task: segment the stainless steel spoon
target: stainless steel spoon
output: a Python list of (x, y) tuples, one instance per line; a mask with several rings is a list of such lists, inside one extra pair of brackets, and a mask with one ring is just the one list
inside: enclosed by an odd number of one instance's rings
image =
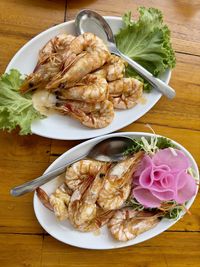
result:
[(75, 160), (69, 162), (63, 166), (62, 166), (51, 171), (31, 181), (25, 183), (12, 189), (11, 188), (10, 194), (13, 196), (18, 196), (26, 194), (26, 193), (34, 191), (36, 188), (53, 179), (57, 176), (64, 172), (68, 166), (74, 163), (79, 160), (88, 157), (86, 158), (107, 162), (116, 162), (121, 160), (124, 159), (124, 151), (129, 147), (133, 145), (133, 140), (127, 137), (112, 137), (101, 141), (95, 145), (94, 146), (88, 153), (80, 157)]
[(136, 62), (118, 50), (116, 46), (114, 35), (109, 25), (102, 16), (95, 12), (90, 10), (81, 10), (76, 17), (75, 22), (76, 33), (79, 35), (84, 33), (83, 26), (84, 22), (88, 19), (92, 20), (103, 29), (107, 37), (108, 49), (109, 47), (110, 52), (119, 56), (125, 60), (130, 65), (142, 76), (157, 90), (159, 91), (168, 98), (170, 99), (174, 98), (176, 94), (174, 90), (168, 85), (164, 82), (158, 78), (153, 76), (152, 74)]

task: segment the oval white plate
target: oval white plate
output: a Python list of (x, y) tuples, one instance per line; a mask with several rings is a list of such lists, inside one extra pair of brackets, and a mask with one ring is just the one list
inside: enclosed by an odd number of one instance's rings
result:
[[(91, 138), (116, 131), (124, 127), (137, 120), (151, 109), (161, 97), (160, 93), (154, 89), (150, 94), (144, 94), (145, 100), (146, 98), (145, 104), (139, 104), (129, 110), (115, 112), (115, 117), (111, 124), (105, 128), (101, 129), (91, 129), (82, 125), (77, 121), (69, 117), (55, 114), (48, 117), (42, 120), (38, 120), (32, 123), (31, 129), (33, 133), (42, 136), (55, 139), (68, 140), (78, 140)], [(23, 74), (28, 74), (32, 72), (37, 62), (39, 50), (45, 45), (48, 40), (57, 35), (64, 32), (75, 35), (74, 21), (69, 21), (51, 28), (39, 34), (20, 49), (12, 59), (7, 67), (6, 72), (13, 68), (18, 69)], [(114, 33), (117, 33), (122, 24), (121, 18), (109, 16), (105, 18), (110, 25)], [(166, 71), (160, 78), (167, 83), (170, 81), (171, 71)], [(94, 25), (89, 30), (94, 32), (102, 37), (102, 33)]]
[[(111, 249), (133, 245), (142, 242), (151, 238), (161, 233), (176, 223), (177, 220), (172, 220), (164, 219), (154, 228), (140, 235), (134, 239), (127, 242), (120, 242), (113, 239), (105, 225), (100, 231), (100, 235), (94, 235), (94, 233), (83, 233), (76, 230), (72, 227), (68, 221), (60, 222), (55, 218), (54, 214), (43, 206), (38, 198), (36, 194), (34, 196), (34, 210), (37, 218), (42, 227), (51, 235), (55, 238), (67, 244), (83, 248), (92, 249)], [(67, 164), (70, 160), (74, 160), (80, 156), (85, 154), (97, 143), (101, 140), (114, 136), (128, 136), (132, 138), (138, 138), (142, 136), (151, 138), (152, 134), (144, 133), (139, 133), (127, 132), (125, 133), (117, 133), (99, 137), (82, 143), (78, 145), (66, 152), (55, 161), (48, 168), (45, 173), (52, 170), (57, 167)], [(64, 182), (56, 178), (41, 187), (49, 194), (53, 193), (59, 184)], [(184, 147), (177, 143), (173, 141), (174, 144), (187, 155), (190, 160), (191, 165), (199, 179), (199, 174), (197, 164), (192, 156)], [(195, 198), (195, 196), (187, 203), (186, 207), (189, 208), (192, 204)], [(185, 213), (184, 211), (182, 215)]]

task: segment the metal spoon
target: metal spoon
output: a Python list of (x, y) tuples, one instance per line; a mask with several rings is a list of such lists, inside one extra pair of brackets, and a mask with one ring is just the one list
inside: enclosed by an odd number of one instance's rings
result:
[(131, 66), (142, 76), (157, 90), (170, 99), (174, 98), (176, 94), (174, 90), (168, 85), (164, 82), (158, 78), (155, 77), (148, 71), (136, 62), (127, 56), (125, 55), (117, 49), (115, 40), (114, 35), (109, 25), (102, 16), (95, 12), (90, 10), (81, 10), (76, 17), (75, 22), (76, 33), (79, 35), (84, 33), (83, 26), (83, 22), (88, 19), (92, 20), (103, 29), (107, 37), (108, 47), (111, 53), (115, 54), (119, 56), (125, 60)]
[(14, 196), (18, 196), (26, 194), (26, 193), (34, 191), (36, 188), (53, 179), (57, 176), (64, 172), (68, 166), (82, 159), (88, 157), (86, 158), (107, 162), (116, 162), (121, 160), (124, 159), (124, 151), (129, 147), (133, 145), (133, 140), (127, 137), (112, 137), (101, 141), (95, 145), (94, 146), (88, 153), (80, 157), (75, 160), (69, 162), (63, 166), (62, 166), (51, 171), (31, 181), (25, 183), (12, 189), (11, 188), (10, 194)]

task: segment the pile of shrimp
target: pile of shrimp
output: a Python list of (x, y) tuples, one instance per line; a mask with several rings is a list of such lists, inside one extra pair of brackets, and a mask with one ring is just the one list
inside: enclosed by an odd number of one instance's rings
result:
[(126, 63), (120, 57), (110, 54), (109, 50), (102, 40), (92, 33), (85, 33), (76, 37), (63, 33), (53, 38), (40, 50), (38, 62), (33, 72), (25, 80), (20, 89), (21, 94), (31, 90), (45, 90), (51, 94), (55, 94), (57, 101), (53, 104), (52, 108), (58, 112), (68, 115), (76, 119), (86, 126), (92, 128), (103, 128), (109, 125), (112, 121), (114, 117), (114, 109), (129, 109), (133, 107), (137, 104), (137, 100), (141, 97), (143, 89), (143, 84), (137, 79), (124, 77)]
[(69, 220), (73, 227), (82, 232), (92, 232), (96, 231), (106, 224), (111, 234), (116, 240), (123, 241), (127, 241), (133, 239), (138, 235), (156, 226), (160, 219), (160, 213), (147, 211), (137, 211), (125, 204), (131, 193), (133, 176), (144, 154), (141, 151), (117, 163), (107, 163), (89, 159), (84, 159), (76, 162), (67, 168), (65, 175), (64, 183), (59, 186), (54, 193), (49, 196), (40, 188), (37, 189), (37, 194), (42, 203), (49, 209), (53, 211), (58, 220)]

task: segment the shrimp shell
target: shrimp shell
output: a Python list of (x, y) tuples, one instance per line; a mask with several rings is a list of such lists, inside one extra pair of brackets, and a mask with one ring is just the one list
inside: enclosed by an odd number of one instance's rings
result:
[(103, 78), (95, 76), (96, 75), (89, 75), (85, 76), (80, 82), (76, 84), (76, 86), (70, 88), (66, 90), (66, 89), (61, 90), (57, 92), (59, 99), (68, 99), (84, 101), (90, 103), (94, 103), (103, 101), (107, 99), (108, 97), (108, 86), (107, 81)]
[[(78, 230), (80, 225), (82, 230), (83, 229), (83, 225), (87, 225), (91, 223), (91, 221), (95, 219), (97, 211), (97, 208), (96, 201), (98, 197), (99, 192), (101, 189), (103, 184), (103, 180), (109, 166), (108, 164), (103, 164), (92, 183), (87, 189), (85, 192), (85, 182), (73, 193), (69, 206), (69, 217), (70, 221)], [(88, 184), (88, 180), (85, 180), (87, 184)], [(75, 196), (79, 196), (78, 198)]]
[(104, 163), (97, 161), (88, 159), (84, 159), (82, 160), (81, 160), (72, 164), (71, 166), (67, 168), (65, 175), (65, 182), (69, 188), (73, 190), (74, 191), (79, 188), (83, 181), (89, 177), (95, 177), (100, 169), (103, 165)]
[(113, 104), (115, 109), (129, 109), (136, 105), (137, 104), (137, 100), (142, 96), (143, 88), (143, 82), (142, 84), (139, 80), (132, 78), (125, 78), (110, 82), (108, 83), (109, 95), (109, 99)]
[(110, 101), (106, 100), (104, 102), (92, 103), (81, 102), (75, 101), (66, 101), (62, 106), (55, 108), (59, 111), (64, 114), (66, 114), (78, 120), (84, 125), (90, 128), (103, 128), (110, 124), (112, 121), (114, 117), (114, 110), (113, 105)]
[(114, 215), (108, 223), (107, 226), (111, 233), (114, 238), (120, 241), (127, 241), (133, 239), (140, 234), (155, 227), (159, 222), (160, 221), (159, 217), (161, 216), (160, 213), (155, 214), (154, 212), (141, 211), (137, 211), (130, 208), (123, 208), (123, 209), (116, 211)]
[(113, 81), (118, 79), (123, 78), (125, 70), (125, 66), (126, 64), (124, 60), (117, 56), (113, 55), (112, 54), (108, 62), (98, 70), (92, 73), (94, 74), (101, 77), (106, 79), (108, 81)]
[(63, 184), (57, 188), (56, 191), (49, 196), (47, 194), (43, 189), (39, 188), (36, 189), (37, 195), (40, 200), (45, 207), (54, 212), (55, 216), (61, 221), (67, 219), (68, 217), (68, 205), (70, 201), (71, 193), (70, 191), (65, 184)]
[(70, 51), (73, 53), (78, 54), (82, 52), (83, 51), (88, 51), (90, 52), (92, 50), (99, 49), (103, 50), (108, 51), (108, 49), (103, 40), (94, 34), (89, 32), (87, 32), (78, 36), (71, 42), (70, 47)]
[(74, 57), (70, 56), (68, 50), (70, 42), (75, 38), (74, 36), (65, 34), (61, 34), (51, 39), (41, 50), (40, 50), (37, 64), (33, 72), (29, 75), (27, 77), (23, 83), (20, 88), (20, 92), (23, 93), (27, 92), (27, 91), (39, 88), (44, 88), (49, 81), (59, 73), (63, 66), (63, 61), (67, 60), (68, 64), (74, 61)]
[(127, 199), (130, 194), (131, 189), (132, 175), (136, 169), (143, 156), (143, 152), (140, 151), (133, 156), (118, 163), (112, 166), (111, 167), (106, 176), (104, 184), (102, 189), (99, 194), (99, 197), (97, 201), (100, 207), (105, 210), (112, 210), (116, 209), (121, 208), (123, 204)]
[(101, 67), (108, 59), (110, 55), (108, 51), (100, 49), (96, 49), (89, 52), (84, 52), (78, 56), (80, 56), (79, 60), (75, 60), (75, 62), (69, 66), (68, 66), (61, 72), (57, 75), (46, 85), (46, 89), (51, 91), (55, 90), (59, 88), (68, 88), (73, 86), (85, 76), (95, 70)]
[(39, 53), (39, 57), (38, 61), (39, 63), (43, 61), (44, 59), (44, 58), (48, 57), (53, 54), (56, 53), (60, 52), (66, 49), (70, 44), (76, 37), (72, 35), (69, 35), (65, 33), (61, 34), (60, 34), (51, 39), (40, 51)]

